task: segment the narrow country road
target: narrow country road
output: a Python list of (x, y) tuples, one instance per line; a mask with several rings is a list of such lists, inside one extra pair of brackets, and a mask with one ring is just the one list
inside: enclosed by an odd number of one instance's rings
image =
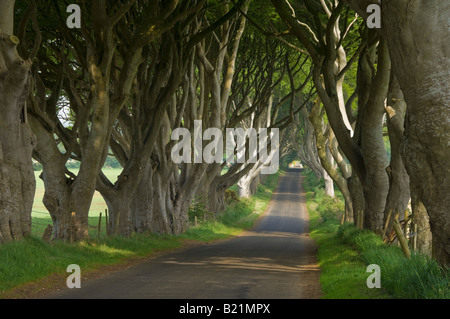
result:
[(302, 191), (300, 171), (292, 169), (281, 177), (265, 215), (254, 229), (232, 239), (213, 244), (196, 246), (185, 250), (176, 252), (134, 265), (128, 269), (109, 274), (97, 279), (82, 281), (80, 289), (66, 289), (46, 298), (76, 298), (141, 299), (145, 298), (184, 299), (307, 299), (320, 297), (319, 269), (315, 261), (316, 247), (308, 235), (308, 218), (305, 207), (305, 198)]

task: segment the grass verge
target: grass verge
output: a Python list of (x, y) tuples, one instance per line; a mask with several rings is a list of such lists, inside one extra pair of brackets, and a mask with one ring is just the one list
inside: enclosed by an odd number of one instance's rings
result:
[[(307, 205), (310, 216), (311, 237), (319, 244), (318, 255), (318, 261), (321, 268), (321, 282), (324, 299), (450, 299), (450, 278), (447, 270), (442, 269), (434, 260), (414, 252), (410, 259), (406, 259), (399, 247), (385, 245), (381, 238), (369, 230), (359, 230), (351, 224), (340, 225), (339, 221), (343, 206), (341, 196), (337, 193), (337, 200), (333, 200), (325, 196), (321, 182), (316, 180), (312, 173), (307, 173), (304, 180), (304, 185), (308, 201)], [(369, 264), (377, 264), (380, 268), (381, 288), (368, 288), (366, 282), (371, 273), (366, 271)]]
[[(208, 242), (232, 237), (247, 229), (251, 228), (266, 209), (277, 183), (280, 173), (268, 176), (264, 183), (259, 185), (256, 193), (252, 198), (236, 200), (229, 202), (225, 212), (213, 220), (208, 220), (178, 236), (147, 234), (133, 234), (129, 238), (115, 237), (92, 239), (72, 244), (61, 242), (48, 243), (38, 238), (33, 236), (22, 241), (9, 243), (0, 245), (0, 298), (27, 298), (23, 293), (36, 294), (36, 289), (47, 289), (45, 279), (56, 275), (59, 285), (64, 284), (68, 274), (66, 270), (68, 265), (73, 264), (79, 265), (83, 274), (88, 274), (104, 267), (124, 264), (150, 257), (158, 253), (183, 247), (186, 242)], [(38, 283), (37, 287), (30, 289), (23, 287), (32, 285)]]

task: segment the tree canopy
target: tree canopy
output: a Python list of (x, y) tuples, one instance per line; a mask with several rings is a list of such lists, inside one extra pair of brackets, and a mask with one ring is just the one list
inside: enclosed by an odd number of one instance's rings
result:
[[(450, 7), (440, 0), (387, 3), (381, 7), (381, 28), (371, 28), (365, 19), (369, 18), (368, 6), (378, 1), (246, 0), (161, 0), (81, 1), (69, 11), (67, 2), (49, 0), (31, 1), (0, 1), (0, 74), (2, 102), (0, 128), (0, 165), (6, 169), (0, 179), (2, 197), (14, 196), (21, 205), (1, 205), (0, 210), (0, 242), (21, 238), (29, 234), (30, 218), (34, 189), (33, 160), (41, 165), (45, 191), (43, 201), (53, 220), (53, 239), (77, 240), (87, 238), (89, 209), (95, 191), (99, 191), (109, 207), (109, 234), (129, 236), (132, 232), (183, 233), (188, 227), (188, 207), (193, 200), (203, 201), (209, 211), (218, 214), (224, 209), (225, 190), (237, 184), (241, 196), (247, 197), (270, 165), (278, 165), (279, 158), (299, 159), (325, 181), (329, 195), (334, 196), (334, 184), (344, 196), (346, 205), (344, 219), (380, 234), (393, 224), (391, 216), (411, 208), (414, 223), (431, 227), (420, 234), (419, 250), (430, 255), (429, 243), (432, 237), (435, 257), (443, 264), (448, 265), (450, 255), (449, 186), (448, 71), (448, 28), (446, 24)], [(172, 134), (181, 128), (192, 137), (183, 150), (192, 149), (190, 161), (173, 162), (173, 151), (180, 141)], [(232, 128), (235, 155), (244, 154), (245, 162), (230, 162), (225, 155), (228, 144), (218, 138)], [(122, 169), (116, 180), (110, 180), (101, 170), (111, 160)], [(68, 169), (69, 162), (80, 163), (77, 174)], [(245, 153), (239, 153), (239, 138), (244, 142)], [(21, 151), (12, 157), (11, 150), (18, 145)], [(206, 152), (218, 161), (204, 161)], [(257, 144), (256, 153), (249, 152)]]

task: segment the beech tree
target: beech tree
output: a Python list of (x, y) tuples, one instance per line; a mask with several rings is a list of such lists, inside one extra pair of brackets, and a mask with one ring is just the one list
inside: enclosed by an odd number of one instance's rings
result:
[(31, 233), (31, 211), (34, 199), (35, 187), (35, 182), (31, 159), (32, 151), (36, 144), (36, 140), (28, 125), (26, 99), (28, 91), (28, 79), (32, 61), (23, 59), (17, 52), (17, 47), (20, 41), (18, 37), (14, 36), (14, 10), (15, 0), (1, 0), (0, 5), (0, 142), (0, 242), (22, 239)]
[[(171, 31), (162, 36), (162, 44), (156, 52), (148, 51), (148, 62), (142, 66), (134, 88), (133, 100), (129, 110), (124, 109), (120, 114), (111, 139), (111, 149), (124, 167), (123, 178), (114, 184), (101, 175), (97, 185), (114, 212), (114, 207), (122, 207), (120, 217), (112, 222), (111, 228), (121, 234), (127, 234), (131, 231), (149, 231), (161, 233), (181, 233), (188, 227), (187, 211), (208, 163), (183, 163), (179, 166), (173, 161), (171, 151), (175, 144), (171, 139), (171, 133), (179, 127), (190, 129), (194, 136), (194, 122), (210, 112), (218, 112), (217, 105), (211, 102), (208, 89), (211, 83), (219, 84), (220, 78), (212, 82), (207, 79), (204, 66), (201, 62), (202, 43), (211, 32), (221, 29), (225, 37), (222, 47), (226, 48), (235, 26), (242, 22), (235, 7), (217, 4), (224, 9), (223, 13), (208, 24), (204, 22), (205, 16), (196, 14), (204, 3), (198, 1), (197, 6), (186, 3), (178, 9), (178, 13), (187, 17)], [(216, 125), (216, 117), (211, 116), (211, 123), (207, 119), (203, 121), (204, 126)], [(126, 199), (118, 192), (128, 188)], [(221, 64), (216, 64), (217, 76), (220, 77)], [(234, 69), (230, 65), (230, 73)], [(218, 98), (213, 93), (212, 98)], [(228, 94), (222, 94), (226, 99)]]
[[(450, 252), (449, 189), (449, 85), (448, 4), (439, 0), (385, 1), (381, 4), (381, 25), (366, 24), (368, 5), (380, 3), (375, 0), (299, 0), (269, 1), (161, 0), (149, 1), (133, 0), (80, 2), (81, 23), (67, 24), (67, 4), (49, 0), (22, 2), (0, 0), (0, 242), (19, 239), (30, 234), (31, 212), (35, 185), (31, 156), (43, 165), (42, 179), (45, 185), (44, 203), (53, 219), (53, 239), (78, 240), (88, 237), (88, 216), (94, 191), (98, 190), (104, 197), (110, 212), (109, 234), (128, 235), (132, 232), (182, 233), (188, 226), (188, 209), (193, 200), (203, 200), (208, 210), (217, 214), (223, 209), (225, 190), (237, 183), (243, 197), (252, 193), (264, 165), (262, 160), (234, 164), (224, 173), (226, 146), (216, 139), (228, 129), (243, 129), (278, 128), (283, 144), (281, 155), (295, 148), (304, 162), (326, 181), (328, 195), (333, 195), (334, 182), (345, 197), (347, 218), (369, 229), (381, 234), (389, 216), (404, 211), (411, 199), (414, 223), (420, 226), (418, 245), (421, 252), (433, 254), (441, 264), (448, 265)], [(178, 141), (172, 135), (178, 128), (191, 137), (192, 162), (174, 162), (172, 152)], [(114, 155), (124, 168), (116, 180), (108, 180), (101, 170), (107, 155)], [(76, 172), (67, 169), (68, 160), (78, 160), (81, 168)], [(196, 158), (204, 149), (216, 160), (211, 162)], [(385, 135), (389, 137), (391, 158), (386, 158)], [(247, 149), (253, 139), (241, 135)], [(61, 112), (67, 113), (70, 119), (62, 119)], [(255, 155), (247, 152), (246, 160)]]
[[(166, 132), (172, 128), (166, 126), (167, 115), (173, 112), (173, 116), (177, 116), (172, 100), (187, 70), (188, 63), (192, 61), (192, 56), (194, 52), (188, 45), (188, 35), (192, 36), (194, 29), (191, 24), (195, 15), (203, 8), (205, 1), (191, 1), (178, 6), (165, 7), (158, 13), (154, 13), (152, 24), (162, 24), (158, 40), (152, 43), (153, 50), (146, 50), (143, 55), (144, 62), (141, 67), (133, 89), (133, 98), (130, 102), (130, 106), (121, 110), (110, 141), (110, 145), (113, 152), (122, 164), (124, 168), (116, 183), (109, 181), (102, 173), (97, 183), (97, 187), (107, 202), (110, 212), (110, 229), (112, 234), (128, 235), (133, 228), (143, 230), (149, 229), (149, 223), (153, 217), (158, 215), (164, 221), (161, 226), (164, 232), (169, 232), (170, 224), (174, 223), (175, 231), (179, 232), (176, 219), (172, 221), (166, 215), (166, 211), (159, 205), (154, 213), (154, 207), (146, 207), (149, 203), (144, 194), (142, 198), (136, 195), (147, 192), (154, 193), (162, 197), (168, 187), (157, 187), (148, 183), (157, 178), (157, 174), (149, 171), (160, 165), (162, 159), (156, 160), (148, 160), (161, 143), (167, 143), (169, 139)], [(143, 177), (147, 187), (138, 187)], [(144, 212), (153, 212), (145, 218)], [(152, 198), (151, 203), (159, 201)], [(169, 176), (164, 182), (171, 180)]]
[[(52, 35), (56, 32), (57, 37), (63, 41), (48, 42), (47, 49), (55, 54), (56, 59), (45, 51), (41, 57), (39, 71), (34, 74), (34, 84), (36, 95), (31, 95), (30, 121), (38, 138), (38, 146), (33, 154), (44, 166), (42, 177), (46, 186), (44, 202), (53, 219), (53, 238), (58, 239), (81, 239), (87, 236), (89, 210), (92, 197), (97, 187), (98, 177), (109, 149), (110, 138), (120, 113), (129, 101), (129, 96), (139, 68), (145, 62), (145, 53), (149, 45), (174, 26), (176, 22), (201, 8), (201, 3), (181, 14), (177, 13), (187, 7), (178, 7), (176, 2), (160, 4), (128, 1), (110, 6), (104, 0), (90, 4), (86, 2), (81, 8), (86, 23), (78, 30), (72, 30), (65, 27), (65, 20), (59, 4), (42, 2), (40, 4), (60, 19), (50, 19), (39, 22), (51, 21), (62, 28), (48, 28), (46, 34)], [(63, 96), (70, 102), (70, 109), (75, 118), (72, 127), (65, 127), (57, 116), (57, 106)], [(81, 162), (80, 169), (77, 174), (68, 171), (65, 165), (69, 157)], [(112, 224), (117, 222), (119, 213), (111, 217)], [(121, 175), (120, 180), (127, 179), (127, 171)], [(58, 147), (59, 142), (65, 147), (62, 153)], [(48, 88), (52, 93), (47, 97)], [(125, 19), (128, 23), (119, 23)], [(160, 11), (155, 10), (155, 4)]]
[[(336, 7), (330, 7), (324, 2), (317, 4), (308, 1), (303, 5), (293, 5), (281, 2), (271, 1), (288, 28), (286, 33), (297, 38), (304, 49), (311, 57), (313, 73), (313, 81), (318, 95), (326, 110), (330, 126), (334, 133), (341, 149), (351, 164), (353, 173), (363, 178), (365, 174), (364, 162), (359, 148), (352, 137), (353, 128), (350, 123), (345, 101), (343, 99), (343, 77), (359, 53), (364, 47), (364, 43), (361, 43), (347, 63), (346, 53), (343, 47), (344, 40), (354, 22), (354, 18), (350, 19), (347, 12), (344, 18), (340, 19), (344, 6), (342, 2)], [(308, 17), (308, 23), (297, 21), (300, 15)]]
[[(310, 53), (315, 66), (315, 84), (340, 147), (352, 166), (355, 175), (350, 181), (349, 187), (354, 190), (363, 189), (363, 197), (352, 191), (353, 207), (364, 207), (364, 225), (379, 233), (389, 211), (405, 208), (405, 202), (409, 195), (404, 166), (408, 173), (415, 207), (421, 207), (422, 201), (429, 213), (436, 258), (443, 264), (448, 264), (448, 217), (440, 207), (448, 202), (448, 195), (433, 187), (445, 184), (444, 180), (448, 173), (447, 165), (442, 162), (445, 151), (445, 142), (448, 138), (445, 116), (436, 118), (429, 114), (446, 114), (448, 108), (442, 98), (448, 91), (442, 80), (442, 67), (447, 70), (448, 59), (444, 58), (449, 52), (437, 43), (429, 41), (439, 33), (443, 39), (448, 38), (448, 30), (437, 25), (445, 25), (444, 15), (448, 13), (448, 6), (436, 1), (418, 1), (413, 5), (406, 1), (382, 3), (381, 29), (369, 30), (368, 36), (362, 33), (360, 49), (349, 61), (358, 59), (360, 68), (358, 84), (358, 114), (354, 137), (349, 134), (344, 114), (339, 106), (338, 80), (332, 72), (342, 37), (335, 37), (334, 27), (345, 9), (345, 3), (341, 1), (315, 3), (311, 1), (294, 2), (284, 1), (272, 1), (273, 5), (290, 30), (286, 34), (295, 35), (306, 51)], [(387, 112), (389, 118), (388, 127), (394, 151), (390, 167), (383, 157), (382, 134), (383, 118)], [(403, 92), (407, 106), (404, 136), (402, 143), (402, 162), (399, 157), (398, 149), (400, 144), (397, 131), (402, 122), (400, 105), (394, 105), (402, 99), (399, 89), (395, 89), (396, 78)], [(367, 8), (369, 4), (379, 5), (378, 1), (358, 1), (348, 0), (349, 5), (361, 16), (368, 18)], [(321, 28), (322, 19), (321, 6), (328, 16), (327, 27)], [(393, 117), (393, 107), (399, 107), (398, 122)], [(389, 92), (389, 105), (384, 104)], [(439, 178), (434, 174), (439, 166)], [(423, 105), (429, 106), (425, 115)], [(438, 68), (436, 61), (443, 61)], [(345, 66), (338, 75), (344, 74)], [(305, 12), (312, 14), (309, 19)], [(378, 65), (374, 71), (375, 60)], [(431, 24), (425, 20), (436, 22)], [(420, 27), (427, 24), (425, 29)]]
[[(450, 201), (448, 176), (450, 170), (448, 145), (450, 140), (448, 99), (450, 91), (447, 81), (450, 72), (448, 55), (450, 50), (447, 44), (449, 38), (448, 19), (450, 8), (447, 2), (436, 0), (429, 1), (421, 0), (413, 2), (402, 0), (400, 1), (385, 1), (381, 6), (381, 27), (378, 31), (386, 40), (388, 44), (394, 72), (404, 95), (407, 107), (404, 137), (402, 144), (402, 155), (417, 202), (423, 202), (429, 216), (431, 229), (433, 236), (433, 249), (436, 259), (443, 265), (450, 265), (450, 217), (447, 210)], [(367, 6), (379, 2), (367, 0), (360, 1), (347, 0), (350, 6), (362, 16), (367, 17)]]
[[(284, 132), (304, 105), (298, 100), (297, 95), (305, 89), (308, 77), (305, 68), (308, 57), (302, 57), (284, 46), (280, 41), (270, 38), (266, 38), (262, 41), (258, 36), (260, 32), (252, 28), (244, 39), (237, 64), (236, 79), (233, 83), (230, 109), (226, 127), (233, 127), (237, 126), (248, 132), (254, 129), (255, 137), (259, 142), (257, 154), (248, 152), (252, 136), (246, 136), (246, 158), (250, 161), (235, 171), (231, 170), (225, 174), (215, 177), (221, 182), (222, 192), (237, 182), (240, 197), (249, 197), (255, 192), (261, 174), (272, 173), (266, 163), (279, 162), (282, 154), (280, 147)], [(278, 129), (278, 143), (273, 143), (269, 135), (272, 128)], [(261, 145), (268, 145), (262, 149)]]

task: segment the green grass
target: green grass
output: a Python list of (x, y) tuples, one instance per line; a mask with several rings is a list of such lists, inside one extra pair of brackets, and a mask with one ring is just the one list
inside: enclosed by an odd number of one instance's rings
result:
[[(35, 171), (36, 185), (36, 191), (33, 205), (32, 216), (32, 235), (39, 237), (41, 237), (48, 225), (52, 223), (51, 216), (42, 202), (45, 190), (44, 183), (42, 179), (38, 176), (43, 172)], [(96, 191), (93, 197), (91, 207), (89, 214), (89, 223), (91, 227), (89, 231), (90, 236), (97, 237), (98, 233), (97, 229), (94, 228), (98, 226), (100, 213), (102, 213), (101, 227), (101, 231), (100, 235), (103, 237), (106, 236), (106, 227), (105, 210), (107, 206), (100, 193)], [(117, 176), (121, 173), (122, 169), (108, 168), (103, 168), (104, 173), (113, 183), (117, 180)], [(72, 173), (77, 173), (77, 169), (71, 169)]]
[[(42, 201), (45, 189), (42, 179), (38, 176), (43, 172), (37, 171), (35, 172), (36, 182), (36, 191), (34, 203), (33, 208), (33, 213), (42, 213), (49, 214)], [(101, 195), (97, 192), (95, 192), (92, 202), (90, 212), (90, 216), (94, 217), (98, 217), (99, 212), (103, 212), (106, 207), (106, 204)], [(117, 176), (121, 173), (121, 169), (108, 168), (104, 168), (102, 171), (111, 181), (113, 183), (117, 180)], [(71, 171), (77, 175), (77, 170), (73, 169)]]
[(96, 267), (118, 263), (129, 257), (140, 257), (157, 250), (177, 248), (182, 244), (178, 239), (165, 236), (149, 235), (136, 235), (129, 238), (110, 238), (99, 241), (85, 241), (70, 245), (62, 242), (56, 242), (49, 244), (36, 237), (31, 237), (19, 242), (6, 243), (0, 246), (0, 295), (15, 287), (34, 281), (55, 273), (65, 274), (68, 264), (78, 264), (84, 272), (91, 270)]
[(356, 247), (361, 253), (361, 257), (366, 263), (379, 265), (382, 272), (382, 285), (390, 294), (396, 298), (419, 299), (450, 299), (450, 277), (448, 271), (441, 268), (435, 260), (421, 254), (413, 252), (410, 259), (405, 258), (401, 249), (396, 246), (389, 246), (383, 243), (380, 237), (369, 231), (365, 230), (359, 230), (349, 223), (339, 228), (337, 235), (342, 241)]
[[(385, 245), (380, 237), (367, 230), (359, 230), (352, 224), (339, 225), (339, 201), (332, 201), (326, 197), (320, 184), (310, 172), (305, 176), (304, 183), (308, 201), (307, 205), (310, 216), (311, 237), (319, 244), (318, 255), (318, 261), (321, 268), (321, 282), (324, 299), (380, 299), (393, 298), (414, 299), (450, 299), (450, 278), (447, 270), (443, 270), (434, 260), (413, 252), (411, 259), (406, 259), (399, 247)], [(380, 265), (381, 277), (381, 288), (368, 288), (366, 284), (367, 279), (371, 273), (366, 273), (367, 267), (370, 263)]]
[(185, 240), (190, 240), (207, 242), (219, 239), (229, 238), (251, 227), (266, 209), (281, 172), (268, 177), (264, 184), (259, 185), (257, 192), (252, 198), (248, 199), (230, 202), (224, 213), (212, 220), (208, 220), (178, 236), (147, 234), (133, 234), (128, 238), (118, 237), (102, 237), (98, 239), (95, 236), (88, 240), (72, 244), (61, 242), (46, 243), (37, 236), (32, 236), (24, 240), (0, 245), (0, 297), (7, 297), (13, 288), (44, 278), (53, 274), (60, 274), (67, 275), (66, 269), (69, 264), (78, 264), (84, 273), (102, 266), (117, 264), (135, 258), (145, 257), (159, 251), (164, 251), (182, 247)]
[(276, 174), (268, 175), (266, 180), (262, 184), (258, 185), (257, 192), (250, 198), (232, 202), (226, 207), (224, 213), (211, 220), (207, 220), (197, 227), (192, 227), (183, 235), (189, 239), (193, 239), (201, 241), (208, 241), (214, 239), (219, 239), (234, 236), (246, 229), (251, 228), (259, 217), (263, 214), (266, 209), (275, 188), (278, 182), (279, 176), (285, 173), (281, 171)]
[(340, 226), (336, 219), (328, 219), (325, 223), (316, 210), (312, 210), (309, 203), (308, 208), (310, 215), (311, 236), (319, 246), (317, 258), (321, 271), (320, 281), (323, 294), (322, 299), (375, 299), (389, 298), (390, 296), (382, 289), (369, 289), (366, 284), (367, 277), (371, 274), (366, 273), (367, 265), (361, 258), (359, 250), (355, 247), (344, 242), (337, 237), (337, 233)]

